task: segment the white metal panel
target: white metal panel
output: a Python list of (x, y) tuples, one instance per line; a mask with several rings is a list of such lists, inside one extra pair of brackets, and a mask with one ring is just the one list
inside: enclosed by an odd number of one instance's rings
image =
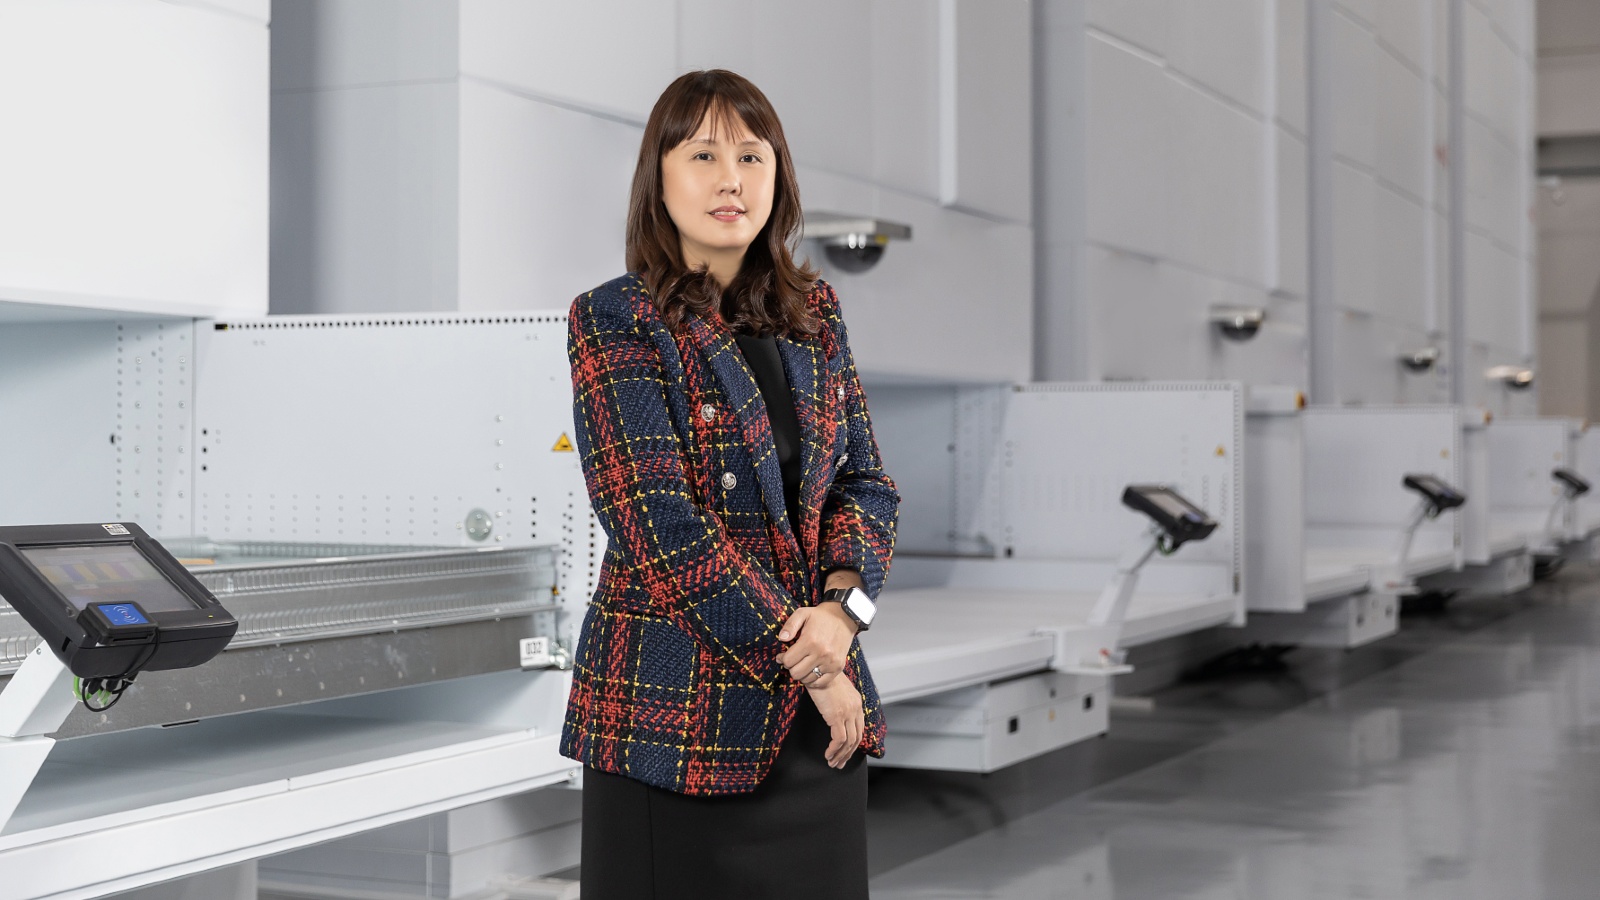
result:
[(1433, 61), (1432, 44), (1432, 16), (1434, 0), (1383, 0), (1376, 4), (1376, 29), (1380, 40), (1394, 51), (1412, 67), (1426, 72), (1431, 69)]
[(1366, 28), (1345, 16), (1334, 15), (1329, 17), (1334, 27), (1332, 37), (1334, 150), (1339, 157), (1363, 167), (1370, 167), (1376, 163), (1375, 110), (1377, 106), (1375, 73), (1377, 48), (1372, 35)]
[(1304, 444), (1299, 413), (1281, 412), (1274, 414), (1252, 414), (1246, 418), (1246, 495), (1245, 520), (1247, 579), (1245, 596), (1247, 608), (1253, 611), (1275, 611), (1296, 612), (1305, 609), (1307, 572), (1305, 555)]
[(1158, 257), (1166, 255), (1171, 241), (1171, 170), (1176, 128), (1173, 118), (1177, 85), (1158, 65), (1090, 33), (1087, 40), (1086, 135), (1086, 233), (1089, 239)]
[(886, 470), (891, 474), (902, 497), (895, 545), (897, 553), (946, 553), (955, 550), (958, 533), (956, 517), (957, 441), (957, 392), (955, 388), (876, 385), (870, 388), (874, 432)]
[(937, 4), (921, 0), (873, 0), (871, 7), (871, 77), (873, 146), (872, 178), (877, 184), (934, 201), (940, 194), (939, 149), (939, 20)]
[(1417, 199), (1398, 193), (1381, 183), (1373, 189), (1375, 232), (1373, 244), (1374, 296), (1373, 308), (1381, 314), (1419, 331), (1427, 331), (1429, 305), (1433, 302), (1428, 268), (1434, 260), (1428, 251), (1434, 217)]
[(488, 311), (567, 307), (573, 297), (623, 273), (627, 202), (642, 129), (521, 97), (495, 87), (470, 82), (460, 85), (459, 307), (463, 310)]
[(642, 125), (661, 90), (678, 74), (678, 5), (647, 0), (601, 0), (583, 3), (528, 3), (521, 0), (465, 0), (453, 5), (459, 8), (461, 74), (486, 79), (538, 97), (632, 120)]
[[(1467, 233), (1467, 283), (1466, 290), (1468, 335), (1470, 339), (1509, 348), (1515, 347), (1522, 331), (1523, 294), (1520, 288), (1521, 261), (1503, 247), (1473, 230)], [(1491, 365), (1520, 362), (1522, 353), (1513, 351), (1510, 358), (1496, 359)]]
[(1464, 563), (1471, 565), (1483, 565), (1489, 563), (1495, 554), (1494, 539), (1493, 510), (1489, 484), (1490, 470), (1488, 428), (1492, 427), (1483, 411), (1477, 408), (1463, 409), (1462, 460), (1463, 484), (1459, 486), (1466, 494), (1469, 501), (1460, 512)]
[(1490, 499), (1496, 522), (1523, 534), (1532, 543), (1538, 543), (1550, 511), (1562, 492), (1550, 475), (1554, 468), (1571, 466), (1569, 442), (1572, 420), (1561, 418), (1521, 418), (1497, 417), (1489, 429)]
[[(870, 89), (873, 15), (869, 4), (845, 0), (828, 0), (799, 4), (763, 0), (755, 3), (724, 0), (680, 0), (677, 4), (677, 70), (728, 67), (753, 81), (769, 98), (783, 122), (785, 133), (797, 162), (864, 180), (872, 177), (874, 133), (872, 93)], [(825, 55), (809, 52), (774, 52), (774, 41), (795, 48), (826, 48)], [(655, 34), (641, 39), (668, 45)], [(626, 64), (612, 63), (624, 74), (630, 71)], [(605, 36), (616, 30), (615, 24), (603, 30)], [(643, 2), (670, 9), (671, 4)], [(652, 89), (658, 94), (664, 82)]]
[(1345, 309), (1369, 312), (1375, 312), (1376, 278), (1372, 262), (1376, 253), (1377, 214), (1375, 210), (1377, 185), (1368, 173), (1342, 162), (1334, 162), (1334, 228), (1332, 253), (1336, 270), (1334, 285), (1337, 306)]
[(1523, 106), (1522, 79), (1529, 77), (1526, 65), (1520, 62), (1517, 54), (1494, 28), (1490, 18), (1474, 4), (1464, 0), (1466, 73), (1465, 102), (1468, 110), (1481, 116), (1499, 130), (1505, 139), (1515, 139), (1522, 119), (1519, 111)]
[(1377, 6), (1385, 0), (1335, 0), (1338, 7), (1353, 19), (1365, 25), (1373, 23), (1377, 17)]
[(1230, 568), (1239, 585), (1243, 579), (1242, 391), (1236, 384), (1078, 385), (1057, 383), (1022, 386), (1011, 398), (1005, 422), (1001, 477), (1003, 527), (1001, 535), (1006, 555), (1024, 559), (1115, 559), (1144, 527), (1145, 518), (1121, 505), (1122, 490), (1130, 483), (1168, 483), (1215, 518), (1219, 527), (1210, 539), (1186, 547), (1180, 556), (1185, 563), (1222, 563)]
[(130, 312), (193, 315), (265, 312), (267, 302), (268, 34), (265, 22), (157, 0), (88, 0), (71, 4), (22, 0), (0, 4), (0, 107), (9, 137), (0, 147), (0, 299)]
[(229, 14), (246, 17), (267, 23), (271, 20), (273, 9), (273, 0), (206, 0), (206, 5), (224, 14)]
[[(941, 110), (941, 199), (943, 204), (1025, 224), (1032, 221), (1032, 107), (1031, 12), (1026, 0), (987, 0), (983, 5), (941, 0), (940, 106)], [(821, 133), (829, 143), (839, 142), (838, 125), (831, 121)], [(828, 22), (826, 41), (837, 42), (838, 22)], [(806, 61), (808, 74), (818, 68)]]
[[(1404, 475), (1415, 473), (1433, 474), (1460, 489), (1463, 482), (1460, 420), (1457, 408), (1412, 406), (1359, 409), (1312, 408), (1304, 413), (1306, 512), (1309, 543), (1319, 546), (1376, 548), (1380, 561), (1397, 546), (1400, 533), (1418, 503), (1418, 496), (1402, 487)], [(1413, 554), (1454, 553), (1459, 544), (1459, 515), (1453, 511), (1421, 526), (1416, 536)]]
[[(576, 453), (557, 449), (562, 437), (573, 437), (565, 312), (530, 312), (504, 316), (277, 317), (201, 324), (196, 407), (200, 470), (196, 477), (195, 532), (219, 539), (352, 542), (476, 546), (463, 524), (474, 509), (491, 514), (490, 545), (562, 544), (561, 585), (569, 613), (579, 610), (593, 589), (603, 537), (594, 522)], [(576, 616), (567, 616), (563, 633), (576, 629)]]
[(1157, 56), (1167, 55), (1173, 24), (1171, 0), (1087, 0), (1085, 12), (1087, 23), (1090, 27)]
[[(837, 288), (858, 367), (865, 373), (921, 377), (944, 382), (993, 382), (1025, 380), (1031, 376), (1033, 304), (1033, 245), (1031, 228), (946, 209), (927, 201), (891, 191), (862, 191), (870, 213), (913, 226), (912, 241), (892, 243), (874, 269), (862, 274), (842, 273), (823, 263), (822, 274)], [(812, 174), (801, 172), (803, 191), (811, 191)], [(827, 208), (808, 198), (810, 208)]]
[(1276, 130), (1276, 227), (1269, 230), (1269, 237), (1277, 247), (1275, 277), (1267, 284), (1273, 290), (1303, 298), (1308, 294), (1308, 196), (1307, 147), (1303, 140), (1281, 127)]
[(271, 266), (274, 313), (412, 312), (456, 309), (458, 301), (458, 170), (460, 162), (460, 88), (452, 81), (377, 85), (353, 89), (307, 90), (274, 94), (273, 106), (274, 237)]
[(1520, 171), (1521, 161), (1516, 147), (1494, 129), (1475, 118), (1470, 118), (1466, 124), (1467, 156), (1466, 160), (1468, 225), (1472, 228), (1493, 237), (1507, 246), (1516, 246), (1524, 213), (1520, 210), (1523, 176)]
[(1167, 55), (1169, 65), (1209, 89), (1262, 116), (1268, 113), (1268, 83), (1272, 67), (1271, 35), (1263, 27), (1276, 0), (1215, 0), (1202, 3), (1186, 2), (1171, 5), (1171, 50)]
[(1378, 88), (1376, 95), (1376, 132), (1375, 161), (1377, 175), (1420, 201), (1427, 193), (1433, 154), (1432, 125), (1428, 102), (1433, 87), (1422, 74), (1407, 66), (1385, 49), (1381, 48), (1374, 56), (1376, 71), (1374, 75)]
[(193, 437), (190, 425), (192, 410), (193, 324), (144, 320), (0, 326), (0, 421), (6, 424), (7, 439), (0, 443), (0, 463), (18, 475), (0, 484), (0, 523), (14, 525), (56, 522), (136, 521), (154, 535), (184, 535), (190, 530)]
[(1278, 122), (1288, 127), (1302, 139), (1307, 133), (1307, 65), (1306, 0), (1276, 0), (1275, 19), (1276, 83), (1274, 87), (1275, 113)]
[(1346, 315), (1339, 320), (1340, 345), (1345, 354), (1340, 363), (1339, 402), (1359, 405), (1446, 403), (1449, 398), (1447, 374), (1437, 366), (1427, 372), (1413, 373), (1399, 363), (1399, 355), (1434, 344), (1435, 338), (1418, 328), (1371, 315)]
[(1266, 192), (1271, 181), (1263, 123), (1189, 86), (1180, 84), (1174, 87), (1172, 160), (1171, 164), (1171, 252), (1174, 258), (1197, 268), (1250, 284), (1266, 284), (1267, 211)]
[(1083, 251), (1083, 301), (1095, 304), (1095, 325), (1101, 336), (1095, 348), (1095, 366), (1090, 373), (1095, 377), (1115, 380), (1182, 377), (1186, 373), (1204, 371), (1207, 324), (1203, 298), (1194, 296), (1193, 285), (1182, 283), (1184, 279), (1200, 277), (1188, 272), (1173, 272), (1171, 266), (1139, 255), (1090, 246)]

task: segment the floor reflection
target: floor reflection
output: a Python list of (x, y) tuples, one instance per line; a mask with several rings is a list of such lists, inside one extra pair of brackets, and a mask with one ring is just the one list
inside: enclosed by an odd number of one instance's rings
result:
[(874, 771), (871, 820), (874, 898), (1263, 898), (1600, 898), (1600, 572), (1582, 569), (1564, 573), (1516, 599), (1461, 605), (1429, 619), (1409, 620), (1396, 638), (1353, 653), (1296, 652), (1286, 671), (1270, 678), (1241, 675), (1162, 690), (1148, 711), (1115, 713), (1111, 735), (986, 777)]

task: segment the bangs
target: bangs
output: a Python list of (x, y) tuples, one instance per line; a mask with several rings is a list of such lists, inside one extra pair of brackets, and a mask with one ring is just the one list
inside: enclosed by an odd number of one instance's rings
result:
[(663, 124), (661, 149), (663, 153), (695, 138), (703, 122), (708, 127), (711, 140), (716, 141), (721, 133), (736, 136), (743, 132), (775, 148), (780, 145), (775, 138), (773, 117), (765, 115), (757, 104), (740, 103), (738, 97), (710, 91), (691, 98), (679, 115), (668, 115)]

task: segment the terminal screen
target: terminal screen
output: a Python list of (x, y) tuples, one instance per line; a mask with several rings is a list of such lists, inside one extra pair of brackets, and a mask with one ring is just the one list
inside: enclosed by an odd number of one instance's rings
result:
[(1152, 502), (1169, 515), (1177, 519), (1182, 519), (1189, 516), (1194, 512), (1193, 507), (1169, 492), (1164, 490), (1151, 492), (1150, 497)]
[(80, 611), (92, 603), (118, 603), (135, 602), (149, 613), (188, 611), (196, 608), (196, 604), (167, 579), (131, 544), (19, 547), (22, 554)]

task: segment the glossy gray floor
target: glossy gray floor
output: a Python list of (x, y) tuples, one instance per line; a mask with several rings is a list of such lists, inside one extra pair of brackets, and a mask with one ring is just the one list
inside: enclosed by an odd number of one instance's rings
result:
[(1111, 735), (984, 777), (878, 770), (873, 773), (870, 820), (874, 900), (921, 898), (1454, 898), (1600, 898), (1600, 572), (1569, 569), (1521, 596), (1499, 601), (1455, 604), (1440, 615), (1406, 618), (1401, 635), (1352, 653), (1295, 650), (1281, 673), (1233, 675), (1186, 683), (1155, 694), (1148, 709), (1115, 711)]

